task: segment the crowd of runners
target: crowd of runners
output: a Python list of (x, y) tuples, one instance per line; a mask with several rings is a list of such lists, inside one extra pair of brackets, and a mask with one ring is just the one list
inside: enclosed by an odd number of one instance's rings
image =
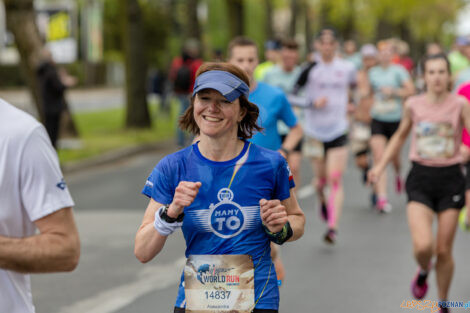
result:
[[(361, 173), (359, 179), (370, 192), (370, 197), (363, 201), (384, 216), (392, 212), (387, 182), (393, 180), (395, 193), (407, 193), (407, 214), (417, 272), (411, 280), (411, 293), (417, 300), (427, 296), (429, 271), (435, 270), (439, 300), (447, 302), (454, 269), (452, 246), (459, 223), (463, 230), (470, 231), (470, 211), (463, 208), (470, 203), (470, 136), (464, 129), (470, 129), (470, 38), (460, 36), (451, 51), (446, 52), (436, 43), (429, 43), (425, 53), (417, 64), (409, 57), (408, 43), (393, 38), (365, 44), (358, 48), (352, 40), (342, 42), (334, 30), (326, 28), (316, 36), (313, 48), (304, 61), (300, 60), (300, 46), (294, 39), (270, 40), (265, 45), (265, 62), (260, 63), (258, 45), (247, 37), (236, 37), (228, 44), (226, 61), (203, 62), (190, 53), (172, 63), (172, 76), (183, 108), (180, 120), (179, 144), (186, 147), (162, 159), (150, 173), (142, 193), (150, 199), (142, 222), (135, 238), (135, 255), (143, 263), (152, 260), (164, 247), (168, 236), (181, 229), (185, 238), (187, 262), (181, 277), (174, 312), (198, 311), (211, 312), (224, 311), (274, 313), (279, 311), (279, 288), (285, 276), (279, 245), (301, 238), (304, 232), (305, 215), (296, 198), (296, 183), (300, 184), (302, 159), (310, 162), (319, 218), (325, 222), (324, 242), (330, 246), (337, 242), (345, 195), (343, 181), (350, 152)], [(73, 204), (61, 175), (56, 157), (41, 125), (35, 123), (29, 133), (15, 128), (15, 136), (22, 136), (26, 147), (32, 132), (40, 135), (37, 151), (44, 150), (43, 165), (27, 155), (18, 161), (27, 166), (16, 179), (27, 184), (23, 189), (36, 182), (53, 187), (38, 192), (39, 202), (28, 193), (9, 199), (12, 208), (24, 210), (32, 217), (20, 216), (4, 218), (28, 225), (26, 233), (14, 235), (46, 240), (54, 229), (68, 221), (75, 249), (69, 253), (70, 266), (32, 266), (42, 260), (62, 257), (65, 242), (57, 245), (48, 258), (24, 250), (2, 263), (3, 291), (26, 296), (16, 303), (3, 301), (15, 312), (34, 312), (27, 276), (9, 277), (9, 272), (70, 270), (77, 265), (79, 245), (72, 216), (51, 220), (51, 215), (70, 211)], [(404, 180), (401, 161), (401, 150), (410, 134), (409, 155), (411, 169)], [(30, 120), (6, 102), (0, 101), (5, 126), (9, 116)], [(0, 183), (0, 192), (12, 194), (5, 183), (8, 164), (5, 160)], [(11, 126), (1, 128), (4, 147), (20, 140), (7, 141)], [(14, 241), (0, 237), (11, 245), (32, 245), (35, 241)], [(393, 164), (393, 179), (387, 178), (387, 163)], [(0, 218), (1, 234), (7, 237), (6, 224)], [(35, 174), (37, 166), (55, 175)], [(41, 235), (32, 236), (33, 226), (39, 227)], [(193, 136), (192, 143), (185, 143), (188, 132)], [(437, 218), (437, 232), (433, 235), (433, 222)], [(450, 312), (448, 307), (441, 307), (440, 313)], [(6, 154), (5, 159), (11, 163), (13, 158)], [(26, 259), (30, 262), (18, 263), (18, 259)], [(17, 280), (24, 284), (16, 289)], [(18, 144), (17, 152), (25, 149)], [(56, 203), (51, 212), (50, 203)]]
[[(363, 202), (382, 214), (393, 212), (387, 182), (393, 181), (396, 195), (406, 191), (408, 200), (407, 215), (418, 272), (411, 282), (411, 292), (416, 299), (424, 298), (428, 288), (427, 278), (430, 271), (435, 269), (439, 299), (443, 301), (448, 299), (454, 267), (452, 248), (458, 222), (465, 231), (470, 228), (470, 211), (463, 209), (470, 201), (470, 177), (470, 161), (470, 137), (464, 129), (470, 127), (470, 38), (460, 36), (447, 54), (438, 43), (429, 43), (420, 61), (415, 63), (410, 57), (408, 43), (395, 38), (365, 44), (358, 48), (353, 40), (341, 41), (333, 29), (323, 29), (315, 39), (313, 48), (304, 61), (300, 60), (300, 46), (294, 39), (272, 40), (265, 43), (265, 62), (259, 63), (257, 44), (249, 38), (239, 37), (232, 40), (227, 48), (227, 62), (244, 70), (249, 80), (248, 100), (259, 107), (258, 125), (263, 129), (253, 131), (253, 137), (243, 137), (257, 146), (279, 152), (286, 160), (294, 182), (300, 183), (300, 167), (302, 158), (310, 162), (313, 176), (312, 184), (316, 194), (318, 215), (327, 224), (323, 239), (327, 245), (337, 242), (338, 229), (345, 196), (342, 180), (350, 152), (354, 156), (356, 165), (362, 174), (360, 179), (366, 188), (370, 188), (370, 197)], [(412, 167), (405, 180), (401, 162), (401, 149), (410, 133), (411, 137), (409, 157)], [(271, 242), (271, 254), (280, 286), (284, 277), (284, 268), (280, 258), (278, 245)], [(201, 148), (204, 136), (199, 129), (188, 129), (196, 135), (192, 149)], [(388, 180), (386, 167), (389, 162), (393, 167), (393, 178)], [(433, 235), (432, 221), (437, 218), (437, 234)], [(225, 96), (218, 85), (207, 86)], [(291, 196), (295, 200), (296, 185), (291, 184)], [(449, 312), (448, 308), (442, 307), (440, 312)], [(193, 93), (192, 100), (197, 99), (198, 94)], [(199, 88), (196, 80), (195, 91)]]

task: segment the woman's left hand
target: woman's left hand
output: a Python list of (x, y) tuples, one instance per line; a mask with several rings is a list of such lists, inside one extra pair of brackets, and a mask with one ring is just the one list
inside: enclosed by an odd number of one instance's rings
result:
[(261, 199), (259, 203), (260, 203), (261, 218), (263, 223), (271, 232), (276, 233), (282, 230), (283, 226), (287, 223), (288, 220), (287, 215), (287, 211), (285, 206), (281, 204), (280, 200), (271, 200)]

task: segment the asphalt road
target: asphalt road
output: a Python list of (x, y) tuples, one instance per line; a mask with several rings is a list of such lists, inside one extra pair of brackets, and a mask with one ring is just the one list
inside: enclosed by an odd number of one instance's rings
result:
[[(82, 240), (82, 254), (79, 266), (73, 273), (34, 275), (32, 279), (34, 299), (38, 313), (135, 313), (146, 312), (165, 313), (172, 312), (177, 285), (184, 262), (184, 243), (181, 234), (173, 234), (168, 240), (164, 250), (152, 261), (145, 265), (138, 263), (133, 254), (133, 240), (148, 201), (139, 192), (153, 167), (167, 151), (159, 153), (141, 155), (127, 160), (74, 174), (66, 177), (76, 204), (75, 213)], [(298, 241), (282, 246), (282, 255), (287, 271), (286, 279), (281, 289), (280, 312), (323, 312), (334, 313), (347, 312), (382, 313), (411, 312), (419, 310), (400, 308), (403, 301), (412, 300), (409, 285), (417, 267), (413, 260), (410, 239), (405, 212), (406, 196), (392, 194), (391, 201), (394, 209), (390, 214), (380, 215), (369, 207), (369, 191), (360, 183), (360, 173), (355, 169), (350, 157), (349, 167), (344, 179), (345, 187), (345, 205), (336, 246), (326, 246), (321, 240), (326, 227), (317, 216), (315, 195), (308, 188), (311, 175), (310, 167), (305, 161), (302, 170), (305, 174), (301, 181), (300, 203), (306, 214), (307, 221), (305, 235)], [(470, 301), (470, 234), (458, 231), (454, 251), (456, 269), (449, 301)], [(427, 299), (437, 300), (435, 276), (432, 272), (430, 279), (431, 284)]]

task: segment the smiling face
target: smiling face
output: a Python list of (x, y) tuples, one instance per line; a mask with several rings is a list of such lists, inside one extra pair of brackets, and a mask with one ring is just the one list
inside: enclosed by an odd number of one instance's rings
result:
[(228, 101), (222, 94), (215, 90), (211, 89), (205, 89), (198, 92), (194, 100), (194, 119), (200, 131), (200, 135), (216, 138), (222, 137), (224, 136), (237, 138), (238, 125), (242, 120), (245, 114), (244, 110), (241, 109), (239, 99), (237, 99), (232, 102)]
[(424, 79), (428, 90), (434, 93), (441, 93), (447, 90), (449, 86), (450, 80), (450, 74), (448, 70), (448, 66), (444, 58), (440, 58), (433, 59), (427, 60), (425, 64)]
[(231, 51), (230, 56), (229, 63), (230, 63), (239, 67), (245, 71), (252, 80), (254, 71), (258, 64), (258, 59), (257, 50), (256, 46), (248, 45), (246, 46), (234, 46)]

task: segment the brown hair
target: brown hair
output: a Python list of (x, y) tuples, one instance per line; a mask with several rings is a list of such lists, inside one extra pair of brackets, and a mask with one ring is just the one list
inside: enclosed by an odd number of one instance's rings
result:
[[(258, 106), (248, 101), (245, 95), (242, 95), (238, 98), (240, 103), (240, 108), (245, 111), (245, 115), (240, 123), (239, 122), (237, 136), (245, 139), (252, 138), (254, 131), (260, 131), (263, 129), (256, 123), (259, 115), (259, 110)], [(249, 87), (249, 79), (247, 75), (243, 70), (236, 66), (228, 63), (218, 62), (219, 63), (208, 62), (201, 65), (196, 73), (196, 78), (203, 73), (214, 70), (226, 71), (236, 76), (246, 83)], [(181, 129), (188, 131), (196, 135), (200, 134), (200, 130), (194, 118), (194, 106), (195, 96), (193, 96), (189, 107), (179, 119), (179, 125)]]
[(291, 50), (298, 50), (299, 48), (299, 46), (295, 39), (288, 38), (283, 40), (282, 40), (281, 44), (282, 48), (288, 49)]
[[(423, 77), (426, 71), (426, 65), (428, 61), (433, 60), (441, 59), (445, 61), (446, 65), (446, 68), (450, 78), (449, 80), (448, 87), (448, 91), (451, 91), (453, 88), (452, 76), (451, 71), (451, 66), (449, 60), (445, 54), (444, 53), (440, 53), (431, 55), (426, 55), (422, 58), (421, 62), (421, 66), (423, 70)], [(427, 90), (427, 86), (425, 85), (423, 90)]]
[(256, 48), (258, 50), (257, 44), (252, 40), (246, 37), (240, 36), (238, 36), (231, 40), (228, 45), (227, 54), (228, 59), (230, 59), (232, 56), (233, 48), (236, 47), (241, 47), (252, 46)]

